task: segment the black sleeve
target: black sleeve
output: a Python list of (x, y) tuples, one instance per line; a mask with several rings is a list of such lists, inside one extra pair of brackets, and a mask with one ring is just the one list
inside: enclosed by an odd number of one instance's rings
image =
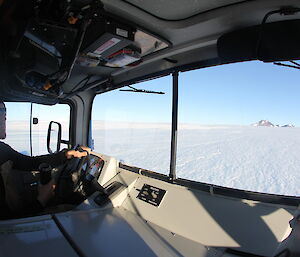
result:
[(44, 210), (44, 208), (40, 202), (36, 199), (27, 206), (26, 207), (21, 213), (17, 213), (17, 216), (25, 216), (23, 217), (35, 215), (40, 212)]
[(14, 212), (9, 209), (8, 205), (4, 202), (1, 207), (2, 207), (0, 211), (0, 220), (3, 219), (14, 219), (28, 217), (35, 215), (36, 215), (44, 210), (44, 208), (40, 202), (36, 199), (35, 199), (23, 209), (17, 212)]
[(10, 160), (14, 163), (14, 169), (27, 170), (37, 170), (40, 164), (43, 163), (47, 163), (51, 165), (52, 166), (56, 166), (64, 163), (67, 159), (64, 151), (54, 154), (43, 155), (34, 157), (27, 156), (19, 153), (13, 149), (8, 145), (2, 142), (0, 142), (0, 165), (1, 165), (7, 161)]

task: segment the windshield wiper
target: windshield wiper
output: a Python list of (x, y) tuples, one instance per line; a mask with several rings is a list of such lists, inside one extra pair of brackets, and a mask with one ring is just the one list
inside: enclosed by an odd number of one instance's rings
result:
[(131, 86), (126, 86), (132, 89), (121, 89), (118, 91), (130, 92), (139, 93), (143, 93), (158, 94), (165, 94), (165, 92), (154, 91), (141, 89), (138, 89)]
[(300, 64), (294, 61), (288, 61), (293, 64), (293, 65), (281, 63), (282, 62), (274, 62), (273, 64), (281, 66), (293, 68), (298, 69), (300, 69)]

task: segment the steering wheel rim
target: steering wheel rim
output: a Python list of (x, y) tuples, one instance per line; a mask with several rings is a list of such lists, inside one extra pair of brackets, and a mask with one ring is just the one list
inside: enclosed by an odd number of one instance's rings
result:
[[(64, 166), (61, 169), (59, 173), (56, 178), (56, 181), (55, 196), (59, 202), (62, 201), (67, 200), (68, 196), (69, 196), (73, 193), (77, 192), (79, 188), (79, 186), (83, 179), (85, 174), (82, 170), (84, 163), (88, 162), (89, 157), (89, 153), (88, 155), (80, 158), (74, 157), (66, 162)], [(74, 183), (73, 178), (73, 174), (79, 174), (76, 181)], [(61, 184), (63, 183), (63, 180), (65, 184)]]
[[(81, 160), (77, 168), (76, 173), (80, 175), (79, 176), (77, 180), (74, 184), (74, 188), (73, 192), (77, 192), (79, 190), (80, 184), (84, 182), (83, 178), (85, 177), (87, 168), (90, 166), (90, 157), (88, 153), (87, 156), (81, 158), (80, 160)], [(84, 171), (82, 170), (83, 166), (86, 162), (87, 165)]]

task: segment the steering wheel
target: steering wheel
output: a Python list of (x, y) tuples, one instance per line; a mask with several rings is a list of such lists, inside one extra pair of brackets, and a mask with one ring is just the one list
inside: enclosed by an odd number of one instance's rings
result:
[[(56, 181), (55, 196), (53, 201), (57, 204), (65, 203), (76, 204), (82, 201), (85, 197), (79, 189), (81, 184), (84, 182), (85, 174), (85, 170), (83, 170), (83, 166), (86, 162), (87, 165), (86, 168), (88, 167), (89, 157), (89, 153), (87, 156), (80, 158), (75, 157), (71, 159), (66, 161), (66, 162), (60, 169), (57, 174), (55, 179)], [(76, 148), (75, 150), (81, 150)]]
[(93, 175), (89, 173), (91, 168), (91, 159), (88, 153), (87, 156), (80, 158), (73, 158), (67, 161), (60, 171), (56, 177), (56, 183), (55, 196), (53, 202), (54, 205), (61, 204), (71, 204), (76, 205), (80, 203), (85, 200), (88, 196), (97, 191), (104, 195), (108, 194), (105, 188), (104, 188), (98, 183), (97, 178)]
[[(108, 194), (105, 188), (102, 187), (99, 183), (97, 179), (97, 175), (95, 178), (94, 174), (91, 174), (90, 171), (93, 167), (92, 166), (96, 165), (95, 163), (91, 163), (91, 159), (89, 153), (86, 157), (82, 158), (81, 162), (78, 166), (77, 175), (78, 173), (78, 178), (76, 182), (74, 184), (74, 193), (77, 192), (81, 192), (83, 195), (88, 196), (97, 191), (105, 195), (107, 195)], [(83, 165), (86, 165), (85, 169), (83, 171)]]

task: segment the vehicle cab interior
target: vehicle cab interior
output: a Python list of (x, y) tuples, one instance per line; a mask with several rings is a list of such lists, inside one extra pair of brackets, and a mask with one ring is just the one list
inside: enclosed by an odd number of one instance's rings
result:
[[(221, 69), (237, 64), (255, 61), (275, 65), (283, 69), (300, 69), (300, 2), (295, 0), (280, 1), (276, 0), (212, 0), (197, 1), (159, 0), (148, 1), (142, 0), (1, 0), (0, 8), (0, 101), (6, 103), (7, 119), (25, 113), (21, 123), (12, 119), (7, 126), (7, 144), (19, 144), (17, 151), (25, 155), (56, 154), (67, 149), (83, 150), (81, 145), (93, 149), (86, 157), (74, 158), (54, 167), (45, 165), (36, 170), (17, 173), (18, 181), (14, 187), (6, 187), (4, 193), (36, 199), (38, 183), (48, 183), (51, 178), (56, 181), (55, 196), (44, 210), (24, 215), (7, 217), (0, 220), (0, 257), (33, 256), (72, 256), (76, 257), (109, 256), (172, 256), (227, 257), (250, 256), (255, 257), (300, 257), (300, 200), (299, 196), (239, 189), (180, 177), (176, 171), (178, 116), (178, 97), (185, 92), (185, 86), (179, 89), (181, 75), (197, 70), (215, 67)], [(164, 111), (156, 108), (159, 104), (158, 100), (148, 101), (134, 99), (122, 105), (132, 95), (151, 95), (164, 98), (165, 91), (170, 93), (169, 129), (164, 135), (170, 139), (165, 155), (161, 147), (150, 154), (162, 157), (155, 165), (159, 167), (165, 164), (167, 172), (163, 174), (149, 167), (143, 151), (143, 144), (135, 141), (138, 136), (145, 138), (151, 133), (131, 137), (122, 150), (119, 143), (131, 133), (119, 129), (124, 125), (113, 121), (110, 133), (103, 131), (106, 125), (93, 117), (104, 119), (104, 107), (121, 103), (122, 116), (127, 116), (126, 108), (136, 101), (136, 109), (142, 110), (147, 104), (156, 111), (154, 116), (157, 121)], [(139, 154), (143, 156), (141, 164), (132, 165), (116, 156), (121, 150), (134, 158)], [(156, 80), (163, 80), (159, 89), (146, 86)], [(117, 91), (123, 93), (121, 97), (103, 99)], [(197, 162), (203, 161), (204, 157), (194, 158), (191, 150), (187, 156)], [(2, 164), (0, 175), (4, 174), (11, 166)], [(112, 120), (120, 115), (112, 111), (107, 116)], [(8, 199), (9, 206), (14, 206), (13, 201), (19, 197)], [(96, 139), (105, 151), (97, 150)], [(160, 138), (151, 139), (160, 147)], [(144, 110), (143, 118), (153, 115)], [(119, 138), (113, 137), (117, 131), (121, 134)], [(135, 123), (135, 127), (143, 129), (141, 124)], [(28, 131), (24, 138), (21, 129)], [(111, 141), (111, 147), (103, 148)], [(298, 179), (291, 175), (290, 180)], [(94, 128), (99, 129), (97, 136)]]

